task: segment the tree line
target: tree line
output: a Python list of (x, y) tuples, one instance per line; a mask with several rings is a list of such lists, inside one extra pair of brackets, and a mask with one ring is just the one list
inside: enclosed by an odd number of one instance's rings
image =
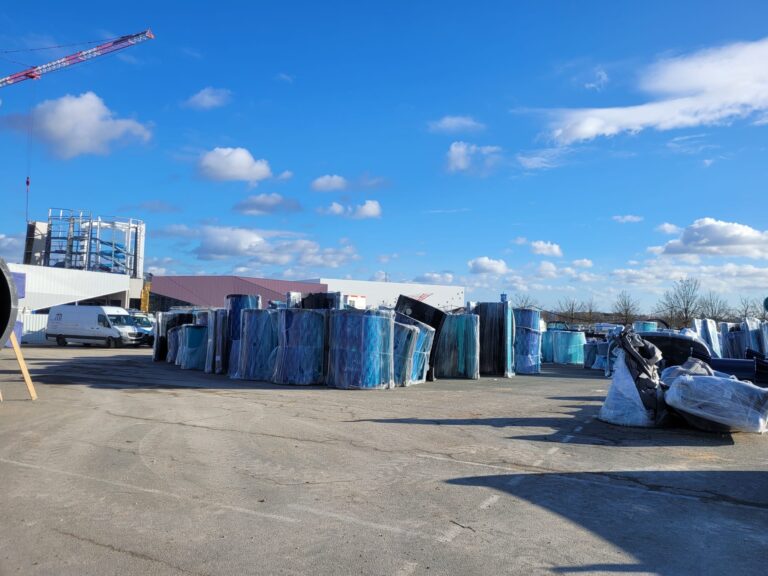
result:
[[(551, 320), (559, 320), (572, 324), (592, 324), (596, 322), (612, 322), (625, 325), (641, 319), (660, 319), (673, 328), (690, 327), (693, 319), (700, 318), (708, 318), (719, 322), (726, 321), (740, 321), (747, 317), (753, 317), (763, 320), (768, 320), (768, 312), (764, 309), (762, 300), (755, 298), (741, 297), (735, 305), (731, 305), (726, 299), (711, 290), (703, 292), (700, 281), (696, 278), (688, 277), (676, 281), (669, 289), (665, 291), (649, 312), (645, 314), (639, 302), (630, 292), (620, 291), (612, 302), (596, 302), (594, 298), (579, 301), (575, 298), (562, 298), (549, 315)], [(535, 298), (527, 294), (520, 294), (512, 299), (514, 307), (529, 308), (540, 308)]]

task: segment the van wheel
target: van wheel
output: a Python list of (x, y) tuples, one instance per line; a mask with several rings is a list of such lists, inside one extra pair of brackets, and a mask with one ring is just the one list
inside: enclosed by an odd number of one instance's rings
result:
[(108, 337), (105, 342), (106, 347), (109, 348), (113, 348), (115, 347), (115, 343), (113, 339), (114, 338)]
[(58, 335), (56, 338), (56, 342), (58, 346), (65, 346), (67, 345), (67, 341), (66, 340), (62, 335)]

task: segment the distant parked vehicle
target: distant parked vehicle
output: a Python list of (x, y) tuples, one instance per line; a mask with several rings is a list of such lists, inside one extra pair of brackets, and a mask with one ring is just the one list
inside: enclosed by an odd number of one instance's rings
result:
[(102, 344), (108, 347), (115, 347), (125, 345), (132, 345), (137, 346), (141, 344), (144, 336), (137, 327), (134, 320), (125, 309), (119, 307), (101, 306), (60, 305), (52, 307), (49, 312), (46, 333), (46, 339), (55, 341), (60, 346), (66, 346), (69, 342), (87, 345), (94, 344)]
[(155, 320), (153, 316), (146, 313), (134, 310), (130, 310), (128, 311), (133, 319), (137, 329), (142, 335), (141, 343), (152, 346), (154, 341), (154, 328)]

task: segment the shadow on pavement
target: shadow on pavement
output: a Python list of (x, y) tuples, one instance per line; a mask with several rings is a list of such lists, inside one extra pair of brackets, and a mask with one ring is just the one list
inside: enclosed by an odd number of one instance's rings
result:
[[(490, 488), (526, 501), (585, 529), (635, 558), (637, 562), (621, 563), (595, 563), (551, 567), (554, 573), (612, 572), (617, 573), (647, 572), (665, 575), (700, 574), (764, 574), (765, 552), (768, 542), (768, 471), (735, 471), (627, 471), (611, 472), (520, 474), (467, 477), (448, 480), (451, 485)], [(568, 550), (559, 549), (561, 556), (568, 557)], [(578, 537), (566, 533), (564, 541)], [(563, 531), (573, 530), (566, 522)]]

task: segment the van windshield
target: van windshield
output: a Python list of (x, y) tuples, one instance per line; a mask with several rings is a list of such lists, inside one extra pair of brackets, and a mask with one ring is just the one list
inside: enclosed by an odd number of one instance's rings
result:
[(133, 326), (135, 325), (134, 321), (132, 317), (128, 315), (108, 315), (108, 317), (112, 326)]
[(149, 319), (148, 317), (140, 316), (133, 316), (133, 319), (136, 325), (143, 327), (152, 327), (152, 323)]

